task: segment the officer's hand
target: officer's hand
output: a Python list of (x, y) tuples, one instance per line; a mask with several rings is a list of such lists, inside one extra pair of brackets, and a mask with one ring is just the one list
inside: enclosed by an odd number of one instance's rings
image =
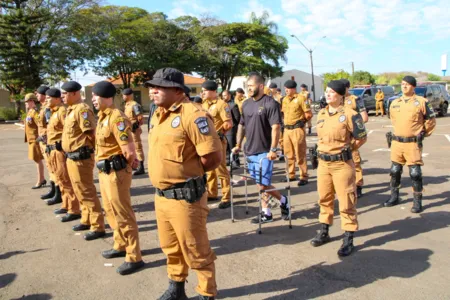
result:
[(139, 165), (139, 160), (135, 159), (131, 165), (132, 169), (137, 169)]
[(277, 153), (272, 151), (271, 151), (267, 154), (267, 158), (270, 160), (275, 160), (277, 157)]
[(241, 150), (241, 148), (239, 147), (235, 147), (232, 149), (232, 153), (235, 154), (239, 153)]

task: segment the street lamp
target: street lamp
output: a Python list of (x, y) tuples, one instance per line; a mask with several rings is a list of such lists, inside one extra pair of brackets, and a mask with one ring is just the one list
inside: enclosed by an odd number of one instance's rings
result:
[(312, 85), (311, 90), (313, 94), (313, 102), (315, 102), (315, 85), (314, 78), (313, 61), (312, 54), (315, 49), (321, 40), (326, 38), (326, 36), (323, 36), (317, 43), (313, 49), (308, 49), (299, 39), (296, 35), (292, 34), (291, 37), (293, 37), (308, 51), (310, 55), (311, 69), (312, 81)]

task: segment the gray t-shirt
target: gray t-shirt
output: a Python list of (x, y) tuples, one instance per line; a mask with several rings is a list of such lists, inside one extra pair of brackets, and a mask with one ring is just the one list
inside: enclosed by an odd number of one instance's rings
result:
[(246, 140), (244, 152), (247, 156), (270, 152), (272, 125), (277, 124), (282, 124), (281, 111), (279, 103), (269, 96), (263, 94), (263, 97), (256, 101), (251, 98), (244, 101), (242, 108), (242, 115), (240, 121), (241, 125), (245, 126)]

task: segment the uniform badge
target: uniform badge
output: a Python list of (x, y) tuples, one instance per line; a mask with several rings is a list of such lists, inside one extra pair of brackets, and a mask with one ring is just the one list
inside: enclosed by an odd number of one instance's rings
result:
[(209, 134), (210, 130), (208, 122), (206, 117), (199, 117), (193, 122), (198, 126), (200, 133), (205, 135)]
[(419, 106), (419, 101), (415, 101), (414, 105), (415, 103), (415, 106)]
[(228, 113), (230, 113), (230, 109), (229, 106), (225, 106), (224, 110)]
[(126, 133), (121, 133), (119, 136), (120, 140), (124, 141), (128, 140), (128, 134)]
[(106, 120), (103, 122), (103, 126), (108, 126), (108, 120)]
[(353, 101), (349, 100), (346, 102), (350, 105), (353, 103), (351, 102)]
[(339, 118), (339, 122), (343, 123), (346, 119), (346, 116), (345, 115), (341, 115)]
[(81, 111), (81, 114), (82, 118), (86, 120), (88, 117), (88, 112), (86, 110), (82, 110), (84, 111)]
[(363, 122), (361, 118), (358, 118), (356, 121), (357, 126), (360, 130), (364, 130), (365, 128)]
[(119, 120), (116, 124), (117, 127), (119, 131), (123, 131), (125, 128), (125, 124), (123, 120)]
[(178, 116), (173, 119), (171, 124), (172, 128), (177, 128), (180, 124), (180, 116)]

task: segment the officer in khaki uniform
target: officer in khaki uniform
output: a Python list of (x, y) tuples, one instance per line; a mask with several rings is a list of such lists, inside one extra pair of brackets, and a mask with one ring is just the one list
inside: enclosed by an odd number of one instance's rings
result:
[(31, 93), (26, 95), (24, 100), (27, 111), (27, 114), (25, 120), (25, 141), (28, 145), (28, 159), (34, 161), (37, 165), (37, 173), (38, 177), (36, 185), (31, 188), (36, 189), (40, 188), (46, 184), (46, 181), (44, 177), (44, 173), (43, 156), (40, 149), (39, 142), (37, 141), (38, 137), (38, 129), (39, 115), (36, 109), (35, 101), (37, 101), (37, 97)]
[(82, 87), (78, 82), (72, 81), (63, 83), (62, 88), (63, 100), (68, 107), (64, 127), (62, 138), (62, 147), (67, 157), (66, 163), (69, 176), (76, 196), (80, 202), (82, 213), (80, 224), (73, 226), (74, 231), (91, 230), (83, 236), (85, 240), (93, 240), (105, 236), (104, 219), (101, 206), (94, 183), (93, 171), (95, 162), (94, 161), (95, 135), (96, 121), (91, 107), (82, 101), (80, 91)]
[(390, 115), (391, 121), (394, 127), (394, 132), (387, 135), (388, 139), (388, 144), (392, 142), (391, 147), (391, 158), (392, 164), (390, 172), (391, 178), (390, 186), (391, 188), (391, 196), (384, 204), (385, 208), (397, 205), (400, 201), (399, 196), (399, 192), (403, 167), (406, 164), (409, 168), (410, 177), (412, 181), (413, 192), (413, 206), (411, 210), (412, 213), (420, 213), (422, 210), (422, 197), (423, 187), (421, 166), (423, 165), (422, 155), (423, 139), (431, 135), (435, 128), (436, 124), (435, 113), (431, 105), (426, 99), (415, 94), (414, 89), (416, 86), (416, 79), (411, 76), (405, 76), (401, 84), (403, 95), (399, 98), (393, 101), (390, 107)]
[[(53, 88), (46, 91), (47, 101), (48, 105), (51, 110), (51, 115), (47, 127), (47, 141), (46, 152), (49, 156), (49, 165), (55, 175), (57, 187), (60, 191), (62, 199), (62, 208), (54, 210), (55, 214), (62, 214), (66, 213), (66, 215), (61, 218), (61, 222), (66, 222), (82, 218), (81, 217), (80, 206), (73, 189), (68, 172), (66, 164), (66, 157), (63, 151), (61, 142), (66, 115), (66, 110), (61, 100), (61, 93), (59, 89)], [(54, 199), (47, 200), (47, 205), (52, 205), (58, 203)]]
[(296, 90), (297, 86), (296, 82), (292, 80), (288, 80), (284, 84), (286, 95), (283, 99), (282, 110), (284, 118), (283, 149), (286, 157), (288, 160), (290, 180), (296, 180), (295, 175), (295, 164), (298, 164), (300, 171), (300, 179), (297, 186), (302, 186), (308, 184), (308, 176), (306, 156), (307, 144), (306, 146), (305, 123), (312, 118), (312, 113), (309, 104), (305, 101), (307, 100), (302, 94), (298, 94)]
[[(300, 94), (302, 94), (306, 99), (306, 103), (309, 105), (313, 104), (312, 103), (311, 97), (309, 91), (308, 93), (308, 88), (306, 84), (301, 84), (301, 89)], [(312, 119), (313, 118), (309, 119), (307, 123), (308, 127), (308, 135), (311, 135), (312, 133), (312, 125), (311, 121)]]
[(99, 171), (99, 181), (104, 210), (108, 222), (113, 231), (114, 244), (113, 249), (101, 252), (104, 258), (125, 257), (125, 262), (117, 268), (117, 272), (122, 275), (129, 275), (144, 266), (141, 255), (137, 222), (131, 204), (130, 190), (132, 177), (132, 169), (140, 163), (136, 158), (135, 146), (131, 134), (131, 123), (121, 111), (114, 106), (113, 99), (117, 91), (111, 82), (102, 81), (95, 84), (92, 90), (94, 107), (99, 111), (96, 132), (96, 139), (95, 156), (97, 167)]
[(55, 177), (50, 168), (48, 164), (48, 156), (46, 152), (47, 137), (46, 132), (47, 128), (47, 124), (51, 114), (51, 111), (47, 104), (45, 92), (50, 88), (46, 86), (40, 86), (36, 92), (36, 96), (40, 104), (39, 116), (38, 121), (38, 130), (39, 136), (37, 140), (39, 143), (40, 149), (45, 161), (50, 180), (50, 190), (46, 193), (40, 196), (42, 200), (50, 199), (56, 196), (58, 198), (57, 201), (61, 201), (61, 197), (60, 193), (56, 195)]
[(243, 102), (248, 98), (245, 97), (245, 93), (243, 89), (241, 88), (237, 88), (236, 91), (235, 99), (234, 100), (237, 105), (238, 105), (240, 114), (242, 114), (242, 106)]
[(385, 113), (384, 112), (384, 94), (381, 89), (378, 89), (378, 91), (375, 96), (376, 104), (376, 116), (378, 116), (378, 112), (380, 111), (382, 117)]
[(218, 184), (217, 177), (221, 180), (222, 198), (218, 208), (223, 209), (230, 207), (230, 176), (226, 164), (227, 139), (225, 137), (225, 133), (233, 127), (229, 105), (222, 100), (218, 99), (216, 89), (217, 91), (217, 82), (209, 80), (204, 82), (202, 85), (202, 89), (203, 101), (202, 105), (205, 110), (209, 112), (213, 119), (214, 123), (214, 127), (221, 140), (223, 152), (222, 151), (223, 158), (221, 163), (217, 169), (207, 172), (208, 200), (216, 200), (218, 197)]
[(210, 171), (218, 167), (223, 157), (223, 143), (219, 138), (210, 116), (202, 109), (201, 105), (186, 100), (183, 93), (184, 81), (183, 74), (176, 69), (166, 68), (157, 71), (152, 80), (146, 83), (154, 96), (155, 103), (159, 106), (151, 121), (149, 137), (149, 173), (152, 184), (156, 187), (155, 204), (158, 232), (161, 247), (167, 258), (167, 266), (169, 281), (169, 287), (159, 300), (187, 299), (184, 288), (189, 268), (196, 271), (198, 278), (197, 292), (200, 294), (197, 299), (207, 300), (213, 299), (217, 293), (214, 261), (216, 257), (210, 246), (206, 225), (208, 212), (206, 187), (204, 177), (205, 171)]
[[(344, 102), (344, 105), (354, 110), (361, 115), (361, 117), (364, 123), (368, 123), (368, 116), (367, 112), (365, 108), (364, 102), (361, 98), (356, 96), (349, 93), (350, 86), (350, 82), (346, 79), (340, 79), (345, 84), (346, 88), (346, 94)], [(352, 142), (352, 155), (355, 166), (356, 176), (357, 196), (358, 198), (362, 197), (362, 188), (364, 184), (363, 177), (363, 173), (361, 165), (361, 158), (359, 150), (353, 147), (354, 142)]]
[(330, 237), (328, 232), (329, 226), (333, 224), (335, 193), (337, 195), (341, 220), (341, 228), (345, 231), (343, 243), (338, 252), (338, 256), (349, 256), (353, 250), (353, 235), (358, 229), (356, 206), (357, 198), (355, 192), (355, 170), (351, 152), (352, 140), (355, 140), (353, 148), (357, 148), (365, 143), (367, 135), (362, 117), (353, 110), (343, 104), (346, 88), (344, 83), (338, 79), (329, 83), (326, 92), (328, 106), (318, 113), (317, 130), (319, 139), (317, 148), (319, 161), (317, 173), (317, 178), (320, 210), (319, 221), (322, 225), (321, 230), (311, 242), (314, 247), (320, 246), (330, 241)]
[(282, 96), (280, 92), (278, 92), (278, 87), (276, 83), (271, 83), (269, 86), (269, 87), (271, 91), (272, 98), (274, 98), (281, 106), (281, 100)]
[(132, 125), (132, 134), (136, 149), (137, 158), (139, 161), (139, 165), (137, 169), (132, 175), (140, 175), (145, 174), (144, 159), (145, 159), (143, 149), (141, 137), (143, 120), (144, 119), (142, 106), (134, 100), (133, 95), (133, 90), (129, 88), (122, 90), (123, 99), (125, 102), (125, 107), (124, 112), (126, 116), (130, 121)]

